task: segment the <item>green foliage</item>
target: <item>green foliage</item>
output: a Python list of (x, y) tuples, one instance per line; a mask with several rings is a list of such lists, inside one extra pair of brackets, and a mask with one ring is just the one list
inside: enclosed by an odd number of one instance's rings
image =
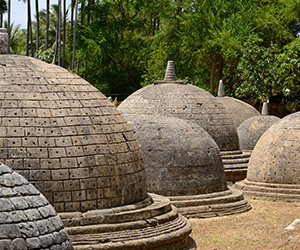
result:
[(256, 36), (251, 36), (249, 40), (245, 43), (245, 46), (242, 51), (243, 55), (238, 65), (238, 69), (240, 73), (240, 77), (242, 82), (240, 86), (235, 90), (238, 97), (248, 97), (257, 98), (262, 101), (267, 100), (275, 96), (283, 96), (282, 100), (286, 103), (291, 111), (296, 111), (299, 107), (300, 92), (299, 88), (300, 84), (299, 78), (300, 60), (300, 38), (296, 38), (294, 41), (287, 45), (281, 50), (277, 44), (272, 44), (268, 47), (263, 46), (263, 39)]
[(141, 84), (143, 87), (152, 83), (156, 80), (163, 80), (165, 72), (167, 60), (167, 55), (164, 47), (167, 45), (163, 42), (159, 44), (158, 48), (150, 53), (149, 56), (148, 60), (146, 62), (145, 70), (145, 74), (141, 76), (144, 80)]
[(7, 4), (5, 0), (0, 0), (0, 14), (2, 14), (7, 11)]
[(54, 51), (51, 49), (43, 50), (41, 49), (37, 52), (36, 57), (40, 60), (48, 63), (52, 63), (54, 59)]
[[(168, 59), (175, 62), (177, 79), (186, 79), (191, 83), (207, 90), (216, 89), (218, 79), (223, 79), (227, 94), (240, 97), (249, 97), (261, 100), (275, 97), (289, 106), (290, 110), (298, 110), (299, 101), (299, 41), (296, 37), (300, 30), (300, 0), (254, 0), (244, 1), (238, 0), (226, 1), (204, 0), (183, 0), (179, 1), (167, 0), (156, 1), (152, 0), (104, 0), (100, 1), (80, 0), (76, 46), (76, 72), (105, 94), (123, 99), (137, 89), (164, 77), (164, 72)], [(40, 13), (40, 49), (38, 53), (38, 58), (50, 62), (52, 57), (52, 51), (43, 51), (45, 38), (46, 22), (46, 13), (43, 9)], [(56, 30), (58, 6), (53, 4), (50, 15), (50, 21), (49, 48), (55, 49)], [(65, 67), (69, 67), (72, 56), (72, 46), (73, 32), (69, 19), (65, 29), (67, 33)], [(24, 54), (26, 43), (26, 33), (20, 30), (11, 49), (13, 53)], [(33, 38), (36, 33), (36, 25), (34, 21), (33, 30)]]

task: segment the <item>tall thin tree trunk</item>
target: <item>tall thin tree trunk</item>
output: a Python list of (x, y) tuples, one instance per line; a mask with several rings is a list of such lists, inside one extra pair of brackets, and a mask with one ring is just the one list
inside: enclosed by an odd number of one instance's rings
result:
[(2, 29), (3, 25), (3, 15), (4, 14), (0, 13), (0, 26)]
[(73, 30), (74, 16), (74, 7), (75, 1), (73, 0), (71, 0), (71, 30)]
[(61, 0), (58, 0), (58, 65), (61, 65)]
[(66, 0), (64, 0), (63, 3), (63, 46), (62, 61), (62, 66), (65, 67), (65, 51), (66, 35)]
[(77, 20), (78, 4), (78, 0), (76, 0), (75, 5), (75, 18), (74, 23), (73, 38), (73, 49), (72, 60), (71, 69), (74, 73), (75, 56), (76, 46), (76, 36)]
[(8, 44), (7, 53), (10, 54), (10, 45), (11, 33), (10, 28), (11, 30), (11, 23), (10, 25), (11, 19), (11, 0), (8, 0), (8, 10), (7, 8), (8, 12), (8, 30), (7, 28), (8, 36)]
[(30, 29), (30, 0), (27, 0), (27, 33), (26, 48), (26, 56), (29, 56), (29, 45)]
[(32, 58), (34, 56), (33, 45), (32, 28), (31, 11), (31, 9), (30, 0), (27, 0), (27, 7), (28, 15), (27, 32), (27, 56), (29, 53), (29, 37), (30, 39), (30, 44), (31, 54)]
[(49, 14), (50, 10), (49, 12), (50, 6), (50, 0), (47, 0), (46, 3), (46, 33), (45, 46), (45, 50), (49, 49), (48, 48), (49, 38), (49, 25), (50, 21)]
[(36, 5), (36, 56), (39, 50), (39, 11), (38, 4), (38, 0), (35, 1)]
[(211, 94), (214, 95), (214, 75), (217, 65), (217, 63), (215, 62), (213, 62), (211, 68), (211, 75), (210, 80)]

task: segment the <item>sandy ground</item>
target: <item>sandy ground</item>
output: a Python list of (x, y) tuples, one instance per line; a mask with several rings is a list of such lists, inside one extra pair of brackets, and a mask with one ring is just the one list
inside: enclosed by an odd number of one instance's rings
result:
[(193, 229), (191, 237), (195, 242), (198, 249), (264, 249), (291, 249), (300, 250), (300, 223), (297, 223), (293, 230), (285, 230), (293, 221), (300, 218), (300, 203), (277, 202), (257, 200), (248, 200), (252, 206), (252, 210), (243, 214), (205, 219), (190, 219)]

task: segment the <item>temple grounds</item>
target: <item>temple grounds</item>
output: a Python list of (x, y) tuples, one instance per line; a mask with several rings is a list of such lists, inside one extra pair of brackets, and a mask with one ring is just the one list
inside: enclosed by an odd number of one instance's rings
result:
[(248, 212), (232, 216), (227, 216), (204, 219), (190, 219), (193, 230), (190, 236), (192, 237), (196, 244), (198, 249), (245, 249), (249, 250), (254, 249), (285, 249), (292, 250), (300, 249), (300, 223), (297, 223), (294, 230), (285, 230), (294, 220), (300, 218), (300, 202), (293, 203), (276, 201), (278, 202), (258, 200), (248, 200), (252, 207), (252, 210)]

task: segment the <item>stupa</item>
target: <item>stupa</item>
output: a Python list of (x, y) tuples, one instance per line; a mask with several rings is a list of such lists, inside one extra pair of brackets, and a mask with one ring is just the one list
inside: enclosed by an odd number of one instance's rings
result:
[[(226, 110), (232, 119), (236, 130), (240, 124), (251, 117), (259, 115), (259, 112), (255, 108), (248, 104), (240, 100), (231, 97), (225, 96), (225, 92), (223, 82), (222, 80), (219, 81), (218, 92), (217, 97), (219, 102), (223, 104)], [(234, 151), (229, 153), (229, 152), (222, 152), (223, 158), (223, 162), (225, 170), (227, 174), (227, 179), (234, 182), (240, 180), (245, 179), (247, 171), (247, 167), (251, 153), (243, 150), (239, 144), (239, 150)]]
[(104, 249), (119, 248), (163, 247), (186, 247), (191, 229), (189, 222), (176, 211), (167, 198), (146, 193), (146, 176), (141, 154), (132, 130), (120, 113), (106, 97), (90, 84), (81, 78), (56, 65), (45, 63), (33, 58), (14, 55), (0, 55), (0, 94), (1, 114), (0, 143), (2, 147), (0, 151), (0, 161), (5, 162), (35, 185), (58, 211), (76, 249), (87, 248)]
[(241, 192), (236, 190), (228, 190), (226, 183), (225, 174), (219, 149), (216, 143), (207, 132), (198, 125), (194, 123), (174, 117), (168, 117), (153, 115), (125, 115), (125, 118), (132, 127), (134, 131), (141, 149), (147, 175), (148, 190), (155, 193), (166, 196), (170, 199), (172, 204), (176, 206), (181, 214), (188, 217), (198, 217), (202, 218), (226, 215), (244, 212), (252, 209)]
[(262, 115), (253, 116), (242, 123), (237, 129), (238, 134), (239, 138), (239, 143), (240, 147), (243, 152), (252, 152), (257, 142), (267, 129), (280, 119), (276, 116), (268, 115), (268, 112), (267, 103), (264, 103), (263, 107), (264, 106)]
[(31, 184), (23, 177), (4, 164), (0, 164), (0, 226), (1, 230), (0, 237), (0, 249), (61, 249), (69, 250), (73, 249), (69, 236), (59, 216), (43, 195)]
[(241, 189), (245, 195), (252, 198), (261, 199), (291, 201), (300, 201), (300, 166), (299, 162), (300, 152), (300, 112), (296, 112), (283, 118), (272, 125), (262, 136), (257, 143), (252, 153), (248, 167), (247, 179), (243, 181), (236, 183), (235, 187)]
[(254, 107), (247, 103), (238, 99), (232, 97), (226, 96), (225, 95), (224, 85), (222, 80), (219, 81), (218, 91), (217, 98), (218, 96), (218, 101), (222, 103), (226, 110), (232, 118), (235, 128), (238, 128), (240, 124), (251, 117), (260, 115), (259, 111), (254, 108)]
[(249, 160), (244, 158), (250, 156), (243, 154), (239, 147), (237, 132), (234, 126), (232, 119), (226, 110), (223, 104), (219, 102), (219, 98), (215, 97), (208, 92), (194, 85), (190, 84), (184, 80), (176, 80), (174, 65), (173, 61), (169, 60), (164, 81), (156, 81), (152, 84), (138, 90), (125, 99), (118, 108), (122, 114), (129, 114), (138, 115), (142, 114), (151, 115), (157, 115), (171, 117), (175, 117), (189, 121), (197, 124), (207, 131), (220, 148), (224, 161), (224, 166), (227, 180), (240, 180), (245, 178), (246, 174), (246, 168), (244, 163)]

